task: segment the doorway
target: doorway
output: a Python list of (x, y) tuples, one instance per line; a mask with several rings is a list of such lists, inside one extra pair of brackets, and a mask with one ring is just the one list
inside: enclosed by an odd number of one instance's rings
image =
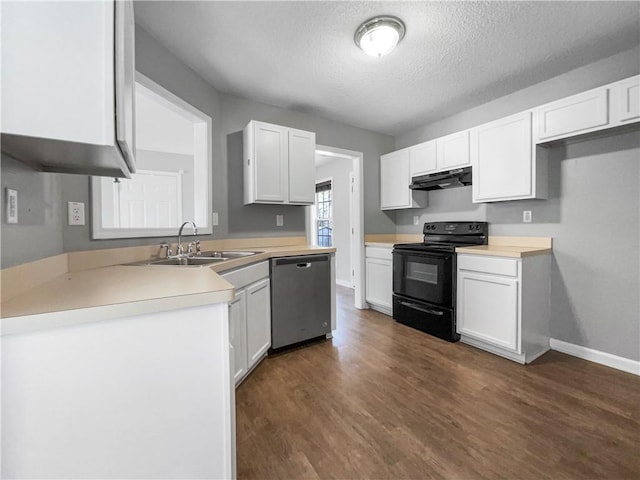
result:
[[(337, 275), (337, 284), (349, 287), (354, 289), (354, 304), (356, 308), (362, 309), (367, 308), (364, 296), (364, 240), (362, 174), (363, 168), (363, 153), (329, 146), (316, 145), (316, 157), (321, 163), (337, 162), (341, 168), (329, 177), (316, 178), (316, 184), (320, 185), (320, 189), (326, 189), (326, 182), (330, 181), (332, 194), (331, 235), (332, 246), (336, 246), (339, 251), (349, 253), (340, 255), (340, 264), (336, 261), (336, 267), (340, 269), (342, 279)], [(306, 229), (308, 244), (318, 245), (318, 229), (314, 206), (306, 208)], [(346, 192), (341, 196), (338, 189), (342, 183), (341, 191)], [(326, 229), (322, 233), (328, 233)]]

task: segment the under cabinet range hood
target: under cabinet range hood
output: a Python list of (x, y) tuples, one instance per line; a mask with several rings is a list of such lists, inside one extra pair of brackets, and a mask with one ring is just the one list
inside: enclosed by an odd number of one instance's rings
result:
[(463, 168), (442, 172), (413, 177), (409, 188), (413, 190), (426, 190), (426, 191), (461, 187), (473, 184), (472, 183), (472, 170), (470, 166)]

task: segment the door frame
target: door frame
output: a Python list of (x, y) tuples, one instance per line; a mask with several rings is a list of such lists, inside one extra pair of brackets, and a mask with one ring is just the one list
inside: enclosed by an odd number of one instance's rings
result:
[[(352, 231), (351, 240), (351, 261), (353, 274), (354, 292), (354, 306), (359, 309), (368, 309), (365, 298), (364, 271), (364, 207), (362, 181), (363, 175), (363, 152), (354, 151), (325, 145), (316, 145), (316, 153), (352, 161), (353, 189), (352, 199), (353, 203), (350, 213), (350, 223)], [(312, 245), (310, 211), (311, 207), (307, 207), (305, 211), (306, 219), (306, 231), (308, 243)]]

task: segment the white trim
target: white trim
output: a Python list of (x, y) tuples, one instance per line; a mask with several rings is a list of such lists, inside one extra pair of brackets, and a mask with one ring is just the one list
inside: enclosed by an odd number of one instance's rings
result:
[[(364, 211), (363, 174), (363, 153), (355, 151), (328, 146), (320, 145), (316, 145), (316, 153), (346, 159), (351, 159), (353, 163), (353, 172), (355, 180), (355, 188), (357, 193), (354, 198), (356, 202), (354, 210), (357, 214), (357, 218), (353, 219), (355, 244), (352, 261), (355, 272), (354, 279), (354, 287), (355, 307), (359, 309), (367, 309), (369, 306), (365, 298), (365, 285), (364, 278), (365, 266), (364, 243)], [(309, 208), (306, 208), (307, 216), (309, 216)]]
[[(147, 96), (153, 96), (153, 99), (194, 124), (194, 140), (195, 144), (194, 157), (194, 216), (193, 220), (198, 228), (198, 235), (213, 233), (212, 220), (212, 118), (206, 114), (136, 70), (135, 80), (137, 93)], [(104, 229), (101, 224), (101, 190), (99, 177), (91, 177), (91, 183), (92, 239), (103, 239), (155, 237), (175, 236), (177, 231), (178, 227), (167, 229)], [(202, 140), (206, 140), (205, 145), (202, 145)], [(201, 200), (205, 197), (206, 201)]]
[(596, 350), (562, 341), (551, 337), (550, 342), (550, 349), (600, 364), (632, 374), (640, 375), (640, 361), (638, 361), (614, 355), (609, 353)]
[(335, 282), (337, 285), (353, 289), (354, 288), (353, 285), (349, 284), (351, 283), (343, 280), (337, 279), (336, 278)]

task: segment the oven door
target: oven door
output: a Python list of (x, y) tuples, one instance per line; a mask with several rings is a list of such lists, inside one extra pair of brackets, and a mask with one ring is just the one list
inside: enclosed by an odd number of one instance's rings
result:
[(453, 278), (454, 254), (449, 253), (425, 252), (397, 249), (393, 250), (393, 290), (395, 294), (446, 307), (453, 307)]

